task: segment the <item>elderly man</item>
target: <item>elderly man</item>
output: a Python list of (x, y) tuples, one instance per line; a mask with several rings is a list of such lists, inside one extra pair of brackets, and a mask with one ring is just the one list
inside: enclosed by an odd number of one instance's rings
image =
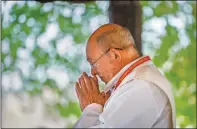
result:
[[(97, 29), (89, 38), (86, 48), (86, 57), (91, 66), (91, 72), (93, 77), (89, 76), (84, 72), (76, 84), (76, 89), (81, 109), (83, 112), (79, 120), (75, 125), (74, 128), (142, 128), (170, 128), (175, 127), (175, 105), (171, 87), (171, 85), (167, 79), (159, 72), (152, 62), (149, 56), (140, 56), (137, 50), (132, 36), (129, 31), (125, 28), (115, 24), (105, 24)], [(99, 76), (102, 81), (106, 83), (105, 91), (101, 92), (99, 90), (98, 81), (96, 76)]]

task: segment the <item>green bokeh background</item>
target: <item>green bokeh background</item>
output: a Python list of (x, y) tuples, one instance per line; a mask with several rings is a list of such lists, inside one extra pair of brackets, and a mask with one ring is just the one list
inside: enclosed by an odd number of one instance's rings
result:
[[(11, 72), (18, 72), (22, 81), (22, 86), (18, 89), (10, 87), (9, 89), (2, 85), (3, 95), (12, 92), (17, 93), (26, 92), (31, 96), (41, 96), (43, 92), (43, 87), (50, 87), (56, 94), (59, 98), (66, 98), (67, 103), (62, 104), (59, 100), (52, 104), (46, 104), (50, 108), (49, 115), (51, 110), (56, 110), (60, 116), (67, 118), (72, 115), (75, 115), (78, 119), (81, 114), (76, 96), (72, 99), (75, 93), (73, 89), (75, 81), (82, 71), (89, 71), (89, 66), (85, 59), (84, 47), (88, 38), (93, 31), (89, 26), (94, 18), (98, 19), (96, 28), (103, 24), (108, 23), (108, 11), (107, 11), (109, 3), (104, 1), (100, 2), (92, 2), (84, 4), (74, 4), (67, 2), (58, 2), (42, 4), (38, 2), (34, 2), (30, 1), (26, 2), (15, 2), (11, 8), (3, 11), (1, 15), (1, 69), (2, 77)], [(171, 1), (140, 1), (143, 13), (142, 37), (143, 55), (150, 55), (157, 67), (163, 72), (173, 85), (173, 91), (175, 96), (176, 108), (177, 125), (182, 128), (189, 127), (196, 127), (196, 2), (194, 1), (181, 2)], [(67, 84), (60, 88), (54, 78), (49, 77), (46, 73), (47, 69), (54, 65), (62, 69), (68, 75), (69, 79)], [(66, 36), (72, 37), (73, 44), (72, 45), (75, 51), (73, 55), (67, 53), (59, 54), (58, 49), (58, 41), (64, 38)], [(57, 35), (51, 39), (46, 35), (43, 40), (47, 40), (48, 47), (41, 47), (39, 37), (45, 34), (49, 24), (56, 24), (58, 27)], [(159, 24), (155, 21), (161, 18), (165, 25), (163, 29), (164, 34), (160, 34), (153, 28), (147, 27), (152, 21), (152, 24)], [(19, 61), (31, 62), (29, 74), (25, 74), (22, 68), (17, 65)], [(172, 18), (181, 18), (182, 27), (177, 27), (176, 22), (172, 22)], [(21, 50), (26, 50), (29, 56), (25, 58), (19, 57)], [(33, 39), (33, 46), (31, 49), (27, 40), (28, 37)], [(84, 11), (80, 14), (76, 13), (79, 8)], [(3, 6), (10, 2), (3, 1), (1, 6)], [(66, 125), (66, 127), (72, 127), (73, 123)], [(65, 8), (71, 14), (67, 15)], [(43, 74), (43, 76), (38, 76), (39, 72)], [(153, 36), (152, 40), (147, 38)], [(101, 83), (101, 90), (103, 87), (103, 83)], [(82, 69), (81, 66), (87, 66)], [(106, 6), (101, 5), (105, 3)], [(68, 44), (68, 42), (63, 43)]]

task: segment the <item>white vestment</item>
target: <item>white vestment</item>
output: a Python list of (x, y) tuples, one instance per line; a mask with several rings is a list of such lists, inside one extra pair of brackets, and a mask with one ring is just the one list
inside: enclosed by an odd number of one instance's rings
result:
[[(172, 88), (170, 82), (162, 75), (151, 61), (148, 61), (138, 66), (128, 75), (124, 78), (120, 85), (111, 95), (107, 102), (106, 102), (104, 107), (98, 104), (94, 103), (87, 106), (84, 110), (80, 118), (75, 125), (74, 128), (176, 128), (176, 115), (174, 97), (172, 92)], [(136, 60), (128, 64), (118, 73), (112, 78), (105, 88), (105, 92), (111, 89), (116, 83), (120, 77), (132, 64), (141, 58)]]

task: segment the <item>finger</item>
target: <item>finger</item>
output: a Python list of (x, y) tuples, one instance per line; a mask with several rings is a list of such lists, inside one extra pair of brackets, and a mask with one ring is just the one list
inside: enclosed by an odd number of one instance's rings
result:
[(97, 88), (99, 91), (98, 79), (95, 74), (93, 77), (93, 80), (94, 78), (96, 85), (97, 83)]
[(84, 81), (83, 77), (80, 77), (79, 80), (81, 84), (81, 88), (83, 93), (86, 94), (88, 93), (88, 91)]
[(100, 94), (104, 97), (105, 97), (105, 93), (103, 92)]
[(80, 77), (78, 80), (80, 88), (81, 88), (82, 84), (81, 86)]
[(95, 74), (94, 76), (93, 74), (93, 77), (96, 82), (97, 83), (98, 83), (98, 79)]
[(81, 90), (79, 85), (77, 81), (75, 85), (77, 86), (75, 87), (78, 98), (80, 99), (82, 94), (81, 95)]
[(91, 76), (90, 79), (92, 85), (92, 89), (93, 89), (95, 93), (99, 93), (100, 91), (99, 92), (98, 83), (97, 85), (95, 81)]
[(91, 93), (92, 89), (92, 86), (89, 78), (87, 74), (84, 72), (83, 74), (83, 78), (88, 91), (89, 92), (90, 91)]

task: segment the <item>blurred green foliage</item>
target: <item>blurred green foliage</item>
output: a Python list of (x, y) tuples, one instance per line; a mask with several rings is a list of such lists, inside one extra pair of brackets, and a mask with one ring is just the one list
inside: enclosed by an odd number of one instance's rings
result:
[[(40, 81), (35, 75), (35, 70), (41, 67), (45, 70), (54, 64), (61, 66), (68, 70), (70, 74), (69, 76), (77, 76), (80, 72), (79, 67), (82, 56), (78, 55), (71, 58), (67, 55), (61, 56), (57, 53), (57, 40), (61, 39), (66, 35), (72, 35), (75, 44), (85, 44), (88, 37), (91, 34), (88, 26), (90, 22), (89, 19), (98, 15), (104, 14), (103, 10), (94, 2), (83, 4), (73, 4), (66, 2), (58, 2), (42, 4), (38, 2), (23, 2), (23, 6), (16, 4), (9, 10), (10, 17), (6, 22), (4, 12), (2, 15), (2, 35), (1, 40), (9, 44), (9, 51), (7, 52), (2, 51), (1, 56), (2, 66), (1, 70), (3, 74), (10, 71), (18, 71), (21, 73), (21, 77), (23, 81), (23, 88), (19, 90), (28, 91), (32, 95), (38, 95), (42, 94), (42, 89), (46, 86), (53, 88), (59, 96), (68, 98), (68, 104), (62, 104), (58, 102), (53, 105), (53, 110), (57, 109), (62, 117), (68, 117), (71, 115), (80, 116), (80, 111), (78, 103), (74, 101), (65, 95), (74, 84), (75, 79), (70, 79), (69, 86), (61, 90), (57, 85), (57, 82), (48, 77)], [(174, 1), (163, 1), (157, 2), (141, 1), (142, 8), (147, 7), (151, 8), (154, 14), (147, 16), (143, 15), (143, 24), (156, 17), (159, 18), (164, 18), (167, 23), (165, 28), (166, 34), (159, 37), (161, 40), (161, 44), (159, 48), (153, 47), (152, 49), (156, 52), (153, 60), (157, 67), (162, 67), (168, 61), (172, 64), (169, 70), (164, 73), (172, 83), (176, 101), (177, 121), (180, 116), (184, 116), (184, 120), (180, 123), (180, 127), (187, 127), (189, 124), (196, 128), (196, 59), (196, 3), (192, 2), (178, 3)], [(180, 36), (178, 35), (179, 29), (169, 24), (169, 15), (177, 16), (179, 11), (186, 16), (192, 16), (192, 23), (186, 22), (184, 30), (189, 40), (189, 44), (185, 47), (181, 48), (177, 51), (173, 51), (172, 47), (176, 45), (180, 46)], [(27, 42), (24, 40), (33, 35), (35, 38), (35, 43), (32, 50), (27, 50), (30, 52), (31, 58), (26, 60), (33, 60), (33, 65), (31, 65), (30, 76), (25, 76), (17, 66), (17, 63), (20, 59), (17, 53), (20, 48), (27, 49)], [(58, 33), (56, 37), (48, 42), (52, 46), (50, 51), (42, 48), (38, 44), (38, 39), (46, 30), (49, 23), (57, 23), (59, 27)], [(82, 7), (86, 10), (82, 13), (80, 22), (74, 22), (74, 10), (78, 7)], [(71, 15), (66, 16), (63, 12), (64, 8), (67, 8), (71, 10)], [(185, 8), (185, 4), (191, 8), (193, 12), (189, 12)], [(10, 64), (6, 63), (6, 57), (9, 57), (11, 61)], [(88, 31), (84, 33), (83, 28), (87, 29)], [(50, 6), (48, 10), (45, 6)], [(5, 43), (1, 45), (4, 47)]]
[[(167, 24), (165, 28), (166, 34), (160, 37), (161, 41), (161, 44), (159, 48), (155, 49), (155, 55), (153, 60), (157, 67), (162, 67), (166, 61), (171, 62), (171, 66), (169, 70), (165, 72), (166, 77), (168, 78), (173, 85), (174, 94), (175, 94), (176, 109), (177, 117), (177, 121), (180, 125), (180, 127), (184, 128), (190, 125), (191, 126), (196, 127), (196, 2), (192, 1), (181, 1), (184, 3), (178, 3), (175, 1), (157, 1), (152, 2), (145, 1), (141, 2), (142, 7), (150, 7), (153, 11), (153, 16), (143, 16), (144, 19), (144, 23), (150, 20), (154, 17), (160, 18), (164, 18), (166, 20)], [(189, 40), (189, 44), (185, 47), (183, 47), (176, 51), (171, 48), (177, 46), (181, 46), (180, 40), (181, 36), (178, 36), (180, 29), (174, 26), (169, 23), (169, 15), (175, 16), (175, 17), (181, 13), (186, 17), (184, 27), (185, 34)], [(183, 117), (185, 119), (179, 123), (179, 118)], [(193, 10), (190, 13), (189, 10)], [(188, 19), (191, 17), (193, 19)], [(155, 7), (155, 3), (157, 4)]]

